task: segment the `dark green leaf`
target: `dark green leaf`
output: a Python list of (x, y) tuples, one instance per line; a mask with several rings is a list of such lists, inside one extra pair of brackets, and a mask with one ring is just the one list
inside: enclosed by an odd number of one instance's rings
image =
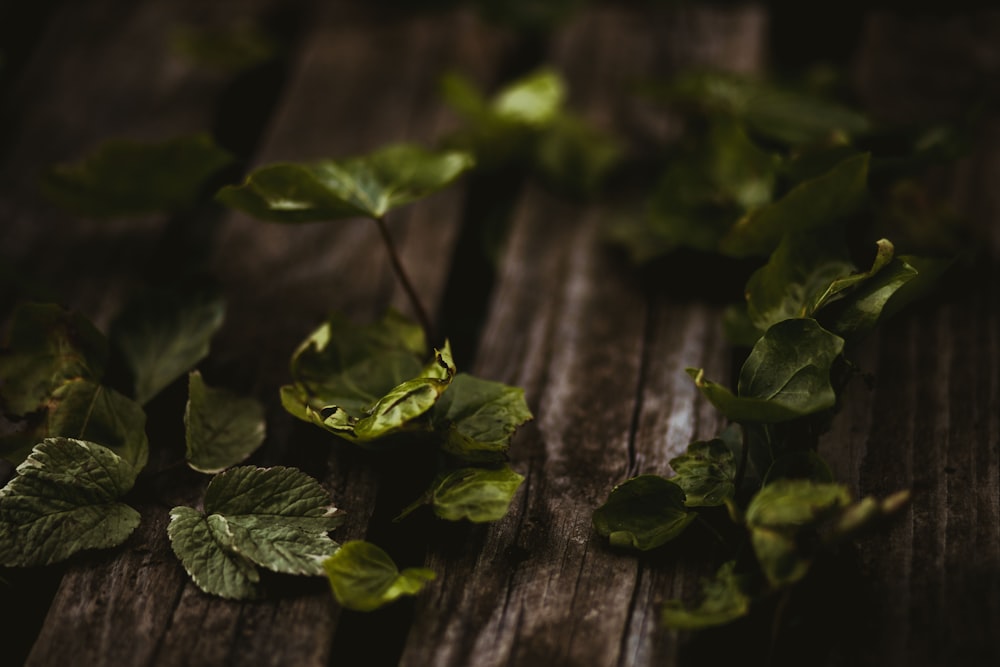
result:
[(595, 191), (620, 158), (622, 150), (612, 137), (599, 131), (579, 118), (565, 114), (559, 114), (539, 137), (536, 155), (538, 169), (549, 181), (574, 193), (584, 195)]
[(671, 481), (655, 475), (643, 475), (631, 479), (614, 488), (605, 504), (598, 508), (593, 515), (593, 523), (598, 533), (609, 538), (611, 546), (628, 547), (645, 551), (656, 548), (677, 537), (697, 515), (686, 508), (684, 492), (681, 487)]
[(358, 611), (372, 611), (404, 595), (415, 595), (437, 576), (427, 568), (408, 568), (400, 572), (394, 562), (383, 550), (371, 543), (360, 541), (352, 541), (346, 543), (323, 564), (336, 599), (343, 607)]
[(856, 273), (843, 240), (843, 232), (838, 229), (828, 229), (806, 234), (791, 234), (786, 236), (772, 255), (767, 264), (752, 275), (746, 288), (748, 314), (756, 327), (763, 331), (783, 319), (812, 317), (823, 307), (840, 296), (847, 290), (857, 287), (874, 276), (893, 260), (894, 246), (886, 239), (878, 240), (876, 255), (870, 270)]
[(104, 337), (83, 317), (53, 304), (26, 303), (19, 306), (14, 312), (6, 347), (0, 354), (0, 399), (7, 414), (20, 417), (42, 408), (56, 389), (68, 380), (79, 378), (97, 381), (103, 374), (108, 355), (108, 346)]
[(131, 465), (137, 473), (145, 467), (148, 459), (148, 441), (145, 431), (146, 415), (142, 408), (134, 401), (109, 388), (86, 380), (79, 379), (68, 382), (54, 392), (47, 423), (48, 437), (63, 436), (97, 443), (113, 451)]
[(745, 517), (757, 559), (769, 581), (776, 586), (787, 585), (800, 579), (808, 572), (813, 555), (804, 546), (799, 536), (803, 530), (817, 527), (819, 523), (836, 515), (851, 503), (850, 495), (846, 487), (834, 484), (817, 483), (806, 480), (779, 480), (761, 489), (750, 502)]
[(863, 134), (869, 130), (869, 121), (858, 113), (816, 96), (777, 87), (762, 81), (731, 73), (702, 71), (680, 76), (669, 92), (673, 99), (695, 104), (705, 111), (726, 114), (741, 118), (756, 132), (769, 138), (792, 145), (837, 141), (842, 141), (851, 135)]
[(17, 476), (0, 491), (0, 564), (7, 566), (29, 566), (46, 565), (61, 561), (82, 550), (110, 548), (122, 543), (139, 524), (140, 514), (118, 500), (133, 486), (136, 474), (134, 467), (110, 450), (94, 443), (66, 438), (50, 438), (36, 445), (26, 461), (17, 467)]
[(277, 467), (267, 469), (246, 466), (231, 469), (216, 476), (206, 490), (203, 513), (188, 507), (174, 507), (168, 532), (173, 550), (195, 583), (205, 592), (229, 598), (245, 599), (259, 596), (257, 565), (279, 573), (319, 576), (323, 574), (323, 561), (338, 548), (326, 534), (342, 522), (342, 517), (332, 505), (329, 495), (316, 480), (293, 468)]
[(210, 177), (232, 162), (232, 156), (214, 144), (209, 135), (202, 134), (154, 143), (143, 143), (125, 140), (108, 141), (89, 157), (77, 164), (55, 166), (45, 173), (42, 183), (44, 193), (59, 205), (75, 213), (92, 217), (115, 217), (160, 212), (175, 212), (191, 207)]
[(702, 370), (689, 368), (688, 372), (702, 393), (731, 421), (775, 423), (807, 415), (830, 408), (835, 404), (836, 396), (829, 379), (831, 366), (843, 350), (844, 340), (825, 330), (812, 319), (790, 319), (772, 326), (755, 345), (741, 370), (738, 387), (738, 395), (734, 395), (726, 388), (705, 379)]
[(304, 342), (293, 356), (291, 369), (295, 383), (282, 389), (282, 403), (291, 414), (355, 442), (368, 443), (394, 433), (411, 430), (428, 431), (432, 428), (430, 419), (420, 419), (430, 411), (454, 378), (455, 368), (447, 342), (430, 363), (421, 365), (425, 342), (420, 328), (396, 313), (390, 311), (380, 323), (359, 328), (339, 316), (333, 316)]
[(937, 280), (951, 265), (953, 261), (900, 256), (888, 264), (885, 269), (872, 279), (866, 282), (830, 308), (823, 316), (824, 325), (846, 338), (860, 337), (870, 332), (878, 324), (897, 312), (906, 305), (929, 292)]
[(145, 294), (128, 304), (116, 319), (112, 327), (112, 341), (121, 351), (133, 374), (135, 399), (143, 405), (172, 382), (186, 373), (208, 355), (210, 339), (223, 323), (225, 308), (222, 298), (209, 293), (181, 294), (164, 291)]
[(682, 488), (685, 494), (685, 504), (689, 507), (723, 505), (727, 499), (731, 499), (735, 492), (734, 481), (737, 469), (737, 462), (729, 445), (719, 437), (709, 441), (694, 441), (688, 447), (686, 453), (671, 460), (670, 465), (677, 474), (670, 480)]
[(775, 202), (751, 212), (735, 223), (718, 246), (724, 254), (736, 257), (746, 257), (770, 254), (787, 233), (808, 233), (845, 219), (857, 211), (866, 198), (869, 154), (862, 154), (848, 158), (823, 175), (801, 183)]
[(533, 418), (524, 399), (524, 389), (477, 378), (467, 374), (461, 373), (456, 375), (449, 388), (435, 405), (432, 420), (436, 428), (446, 430), (446, 439), (443, 445), (444, 451), (463, 460), (483, 462), (501, 460), (507, 452), (511, 438), (518, 426)]
[(262, 444), (265, 436), (265, 420), (263, 406), (253, 398), (239, 396), (229, 391), (206, 386), (199, 372), (195, 371), (189, 374), (189, 397), (185, 413), (187, 456), (188, 465), (199, 472), (216, 473), (244, 461)]
[(507, 466), (498, 469), (466, 468), (453, 471), (435, 483), (431, 489), (429, 501), (436, 515), (446, 520), (455, 521), (465, 519), (475, 523), (496, 521), (504, 517), (516, 492), (525, 478)]
[(724, 625), (748, 614), (751, 600), (747, 592), (747, 576), (734, 574), (735, 561), (729, 561), (721, 566), (713, 579), (703, 580), (701, 591), (702, 600), (699, 606), (694, 608), (685, 608), (680, 600), (668, 600), (662, 609), (662, 621), (668, 628), (690, 630)]
[(336, 161), (327, 160), (309, 164), (275, 164), (262, 167), (250, 174), (242, 186), (225, 186), (216, 197), (226, 205), (246, 212), (259, 219), (280, 222), (326, 221), (355, 217), (382, 218), (392, 209), (422, 198), (445, 187), (473, 165), (473, 158), (468, 153), (453, 151), (434, 153), (415, 146), (401, 144), (387, 147), (365, 156)]

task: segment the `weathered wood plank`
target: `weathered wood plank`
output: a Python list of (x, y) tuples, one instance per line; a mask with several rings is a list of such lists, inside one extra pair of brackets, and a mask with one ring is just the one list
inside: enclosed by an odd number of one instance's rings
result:
[[(99, 561), (71, 572), (54, 605), (31, 664), (47, 664), (73, 655), (74, 648), (48, 641), (74, 625), (73, 636), (86, 642), (85, 625), (100, 629), (117, 628), (113, 636), (117, 646), (131, 646), (126, 653), (101, 642), (87, 656), (86, 664), (328, 664), (339, 612), (323, 581), (292, 585), (288, 598), (244, 604), (215, 599), (195, 589), (172, 556), (164, 533), (168, 504), (145, 507), (143, 527), (113, 562)], [(444, 129), (447, 117), (432, 93), (437, 77), (446, 67), (488, 65), (491, 43), (467, 14), (404, 21), (378, 20), (343, 3), (332, 3), (316, 16), (301, 48), (293, 76), (257, 160), (261, 161), (341, 156), (371, 149), (393, 139), (432, 140)], [(332, 307), (369, 320), (386, 307), (396, 290), (375, 230), (368, 220), (334, 225), (273, 226), (232, 214), (221, 228), (213, 267), (225, 285), (229, 306), (227, 325), (215, 344), (214, 366), (239, 376), (265, 394), (273, 408), (291, 350)], [(368, 460), (349, 446), (317, 431), (290, 426), (291, 416), (272, 408), (274, 450), (294, 455), (301, 439), (332, 450), (326, 478), (338, 504), (349, 512), (348, 524), (338, 532), (341, 539), (364, 537), (379, 494), (379, 478)], [(447, 257), (461, 218), (461, 197), (447, 194), (431, 202), (418, 213), (402, 212), (394, 222), (408, 227), (400, 245), (404, 263), (418, 267), (413, 281), (430, 303), (437, 303), (448, 264), (428, 261), (427, 253)], [(191, 492), (167, 491), (165, 501), (196, 502)], [(129, 625), (138, 605), (156, 617)], [(137, 575), (149, 584), (137, 596), (131, 580)], [(157, 563), (141, 560), (135, 551), (157, 554)], [(90, 600), (82, 610), (72, 608), (78, 598)], [(133, 577), (118, 576), (122, 566), (136, 573)], [(103, 604), (109, 608), (105, 616), (94, 613)]]
[[(935, 179), (947, 183), (946, 194), (981, 242), (982, 256), (974, 263), (957, 266), (936, 296), (889, 323), (864, 345), (859, 358), (863, 370), (875, 373), (874, 389), (857, 382), (820, 451), (833, 462), (838, 476), (853, 480), (857, 493), (883, 496), (900, 489), (912, 488), (913, 502), (897, 521), (859, 543), (859, 560), (870, 587), (864, 600), (853, 601), (864, 635), (839, 647), (840, 664), (919, 665), (993, 665), (1000, 661), (1000, 648), (995, 631), (1000, 625), (1000, 273), (997, 263), (1000, 253), (1000, 207), (993, 184), (1000, 175), (1000, 123), (991, 111), (976, 122), (972, 153)], [(1000, 14), (985, 12), (936, 20), (876, 14), (869, 18), (858, 62), (857, 76), (865, 102), (881, 116), (899, 122), (962, 118), (993, 86), (1000, 67)]]
[[(664, 577), (644, 575), (639, 560), (612, 553), (593, 532), (590, 515), (614, 485), (636, 471), (667, 473), (667, 460), (683, 446), (696, 426), (712, 428), (716, 420), (693, 402), (695, 391), (684, 378), (683, 366), (701, 362), (714, 370), (725, 368), (729, 359), (718, 333), (718, 309), (665, 300), (648, 301), (635, 273), (608, 253), (599, 235), (600, 212), (561, 202), (533, 188), (519, 203), (476, 361), (476, 374), (523, 386), (538, 419), (517, 436), (511, 450), (512, 463), (527, 479), (511, 513), (495, 526), (453, 533), (466, 547), (431, 545), (427, 563), (442, 575), (436, 590), (419, 601), (402, 665), (595, 665), (652, 664), (671, 658), (671, 649), (653, 648), (656, 605), (677, 568), (663, 568)], [(662, 22), (612, 9), (597, 9), (582, 16), (557, 40), (552, 60), (567, 71), (572, 92), (599, 122), (608, 123), (609, 101), (624, 95), (625, 84), (685, 64), (754, 66), (760, 59), (760, 16), (755, 11), (672, 13)], [(665, 411), (678, 407), (678, 420), (670, 423)]]

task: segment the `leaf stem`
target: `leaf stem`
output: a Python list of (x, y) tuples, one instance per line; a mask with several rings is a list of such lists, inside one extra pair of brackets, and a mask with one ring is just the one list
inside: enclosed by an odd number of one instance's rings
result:
[(728, 547), (729, 545), (725, 538), (722, 535), (701, 513), (697, 513), (696, 521), (705, 529), (716, 538), (723, 547)]
[(377, 224), (390, 259), (393, 269), (407, 296), (427, 339), (428, 345), (434, 345), (436, 341), (434, 330), (429, 318), (407, 274), (402, 265), (400, 258), (390, 234), (384, 216), (372, 218)]

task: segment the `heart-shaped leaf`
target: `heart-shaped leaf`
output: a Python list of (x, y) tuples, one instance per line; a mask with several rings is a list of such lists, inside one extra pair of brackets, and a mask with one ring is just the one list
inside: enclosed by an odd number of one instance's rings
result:
[(323, 564), (336, 600), (344, 607), (358, 611), (372, 611), (404, 595), (415, 595), (437, 576), (428, 568), (406, 568), (401, 573), (390, 556), (374, 544), (361, 541), (352, 541), (346, 543)]
[(671, 481), (655, 475), (641, 475), (616, 486), (605, 503), (593, 513), (593, 524), (598, 533), (609, 538), (612, 546), (633, 548), (644, 551), (656, 548), (676, 538), (698, 515), (686, 508), (683, 488)]
[(262, 444), (266, 432), (263, 406), (253, 398), (239, 396), (227, 390), (208, 387), (197, 370), (189, 374), (189, 397), (185, 413), (187, 456), (188, 465), (199, 472), (216, 473), (244, 461)]
[(830, 381), (831, 366), (843, 350), (844, 340), (824, 329), (813, 319), (789, 319), (772, 326), (755, 345), (741, 370), (737, 396), (724, 387), (706, 380), (702, 370), (689, 368), (688, 372), (704, 395), (731, 421), (776, 423), (815, 413), (832, 407), (836, 401), (836, 395)]
[(323, 561), (337, 549), (337, 544), (326, 535), (342, 522), (342, 516), (331, 503), (330, 496), (316, 480), (296, 469), (283, 467), (263, 468), (246, 466), (231, 469), (214, 477), (205, 492), (204, 513), (189, 507), (174, 507), (168, 532), (173, 550), (198, 587), (208, 593), (234, 599), (256, 598), (260, 592), (258, 566), (280, 573), (318, 576), (323, 574)]
[(282, 163), (261, 167), (250, 174), (241, 186), (226, 186), (217, 194), (217, 199), (228, 206), (241, 210), (259, 219), (280, 222), (325, 221), (356, 217), (382, 218), (391, 210), (429, 195), (447, 186), (474, 164), (472, 156), (460, 151), (430, 152), (414, 145), (400, 144), (387, 147), (365, 156), (336, 161), (328, 160), (308, 164)]

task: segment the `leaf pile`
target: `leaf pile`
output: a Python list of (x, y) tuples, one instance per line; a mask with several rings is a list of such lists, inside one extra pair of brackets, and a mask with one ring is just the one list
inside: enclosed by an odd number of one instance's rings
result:
[[(892, 241), (878, 237), (867, 260), (857, 263), (849, 249), (849, 231), (865, 225), (866, 234), (879, 227), (878, 208), (872, 205), (888, 179), (910, 170), (907, 161), (878, 158), (860, 146), (874, 130), (863, 116), (826, 100), (729, 75), (700, 74), (678, 77), (667, 97), (691, 114), (692, 126), (701, 129), (667, 168), (644, 223), (616, 232), (639, 261), (685, 246), (736, 258), (767, 258), (746, 281), (743, 303), (728, 309), (725, 325), (732, 342), (751, 348), (739, 373), (735, 391), (705, 377), (704, 369), (687, 369), (699, 391), (734, 425), (712, 440), (691, 442), (684, 454), (670, 461), (675, 476), (641, 475), (618, 485), (593, 516), (594, 529), (614, 546), (646, 551), (678, 539), (698, 516), (709, 523), (728, 517), (730, 524), (716, 533), (730, 536), (732, 557), (703, 585), (701, 602), (690, 608), (675, 600), (665, 606), (662, 619), (669, 627), (693, 629), (725, 624), (749, 613), (754, 604), (806, 577), (817, 555), (900, 510), (909, 498), (905, 491), (884, 499), (852, 499), (846, 487), (836, 483), (816, 451), (819, 436), (827, 430), (854, 369), (845, 356), (857, 341), (909, 302), (924, 295), (951, 262), (898, 253)], [(913, 149), (908, 160), (921, 163), (928, 157)], [(709, 508), (726, 507), (725, 515)]]

